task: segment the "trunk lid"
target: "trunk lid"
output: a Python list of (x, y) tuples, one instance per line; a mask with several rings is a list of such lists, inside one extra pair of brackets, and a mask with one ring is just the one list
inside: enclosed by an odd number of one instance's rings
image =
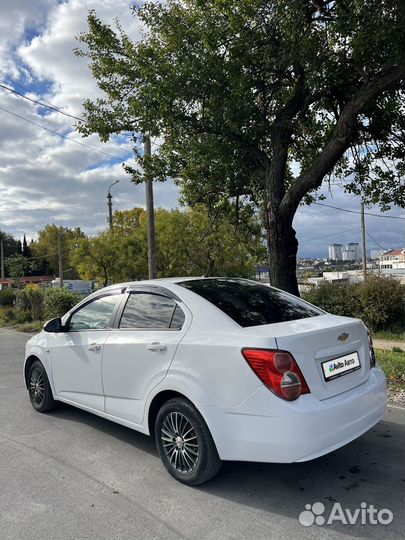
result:
[[(370, 357), (367, 330), (361, 321), (354, 319), (327, 314), (324, 315), (286, 322), (254, 327), (248, 329), (261, 335), (275, 338), (278, 348), (290, 352), (294, 357), (307, 383), (312, 394), (321, 400), (329, 398), (349, 390), (365, 382), (369, 378), (370, 364)], [(354, 363), (346, 368), (351, 371), (341, 373), (343, 368), (337, 367), (345, 364), (344, 358), (339, 362), (332, 362), (343, 357), (347, 357), (348, 361)], [(337, 368), (335, 378), (326, 380), (330, 367)], [(356, 353), (361, 366), (357, 366)], [(326, 362), (325, 369), (321, 365)]]

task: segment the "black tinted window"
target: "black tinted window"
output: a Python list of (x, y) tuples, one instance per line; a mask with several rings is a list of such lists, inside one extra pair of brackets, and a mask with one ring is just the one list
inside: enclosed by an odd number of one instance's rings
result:
[(109, 326), (111, 316), (117, 303), (122, 297), (120, 294), (106, 296), (96, 299), (82, 307), (71, 316), (69, 324), (69, 330), (72, 331), (103, 329), (108, 328)]
[(263, 325), (274, 323), (289, 321), (321, 315), (323, 312), (311, 306), (300, 299), (259, 283), (241, 279), (208, 279), (204, 280), (190, 280), (178, 284), (200, 295), (220, 309), (236, 322), (243, 327)]
[(129, 297), (126, 305), (124, 309), (120, 324), (120, 328), (156, 328), (169, 329), (176, 306), (174, 300), (156, 294), (146, 293), (132, 293)]
[(185, 316), (183, 312), (180, 307), (176, 305), (170, 325), (170, 328), (179, 330), (181, 329), (183, 325), (185, 320)]

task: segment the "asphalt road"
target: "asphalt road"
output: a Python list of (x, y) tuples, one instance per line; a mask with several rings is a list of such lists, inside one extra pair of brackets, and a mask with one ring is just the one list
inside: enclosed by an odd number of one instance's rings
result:
[[(278, 539), (404, 538), (405, 466), (405, 416), (403, 410), (389, 408), (384, 420), (376, 428), (340, 450), (311, 462), (290, 465), (235, 463), (226, 463), (218, 477), (198, 488), (188, 488), (178, 483), (167, 474), (160, 463), (152, 439), (66, 405), (47, 415), (37, 413), (31, 408), (21, 375), (24, 346), (29, 336), (0, 329), (0, 538), (9, 540), (30, 538), (76, 540), (176, 538), (199, 539)], [(324, 515), (328, 515), (335, 501), (353, 511), (363, 502), (393, 511), (394, 519), (390, 525), (345, 525), (340, 522), (303, 527), (297, 519), (307, 503), (322, 502), (326, 508)]]

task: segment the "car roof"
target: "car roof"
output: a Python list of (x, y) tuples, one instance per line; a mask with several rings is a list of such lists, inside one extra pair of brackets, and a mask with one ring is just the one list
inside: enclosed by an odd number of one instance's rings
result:
[(189, 276), (185, 277), (176, 277), (160, 278), (144, 280), (127, 282), (114, 284), (106, 287), (101, 290), (109, 290), (118, 288), (122, 287), (134, 287), (140, 285), (153, 285), (161, 284), (159, 285), (169, 284), (167, 285), (181, 283), (185, 281), (202, 280), (213, 280), (217, 279), (226, 280), (226, 279), (235, 280), (250, 281), (245, 278), (234, 277), (212, 276), (208, 277), (204, 276)]

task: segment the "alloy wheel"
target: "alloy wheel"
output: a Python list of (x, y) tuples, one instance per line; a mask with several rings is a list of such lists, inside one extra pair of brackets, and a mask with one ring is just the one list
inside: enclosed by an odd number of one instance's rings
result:
[(32, 401), (37, 405), (41, 404), (44, 398), (45, 392), (45, 382), (43, 374), (41, 370), (37, 367), (32, 370), (30, 379), (29, 390)]
[(160, 435), (164, 452), (170, 464), (178, 471), (184, 473), (189, 473), (194, 470), (197, 465), (200, 454), (198, 440), (193, 426), (189, 420), (180, 412), (170, 412), (164, 419), (161, 428), (161, 433)]

